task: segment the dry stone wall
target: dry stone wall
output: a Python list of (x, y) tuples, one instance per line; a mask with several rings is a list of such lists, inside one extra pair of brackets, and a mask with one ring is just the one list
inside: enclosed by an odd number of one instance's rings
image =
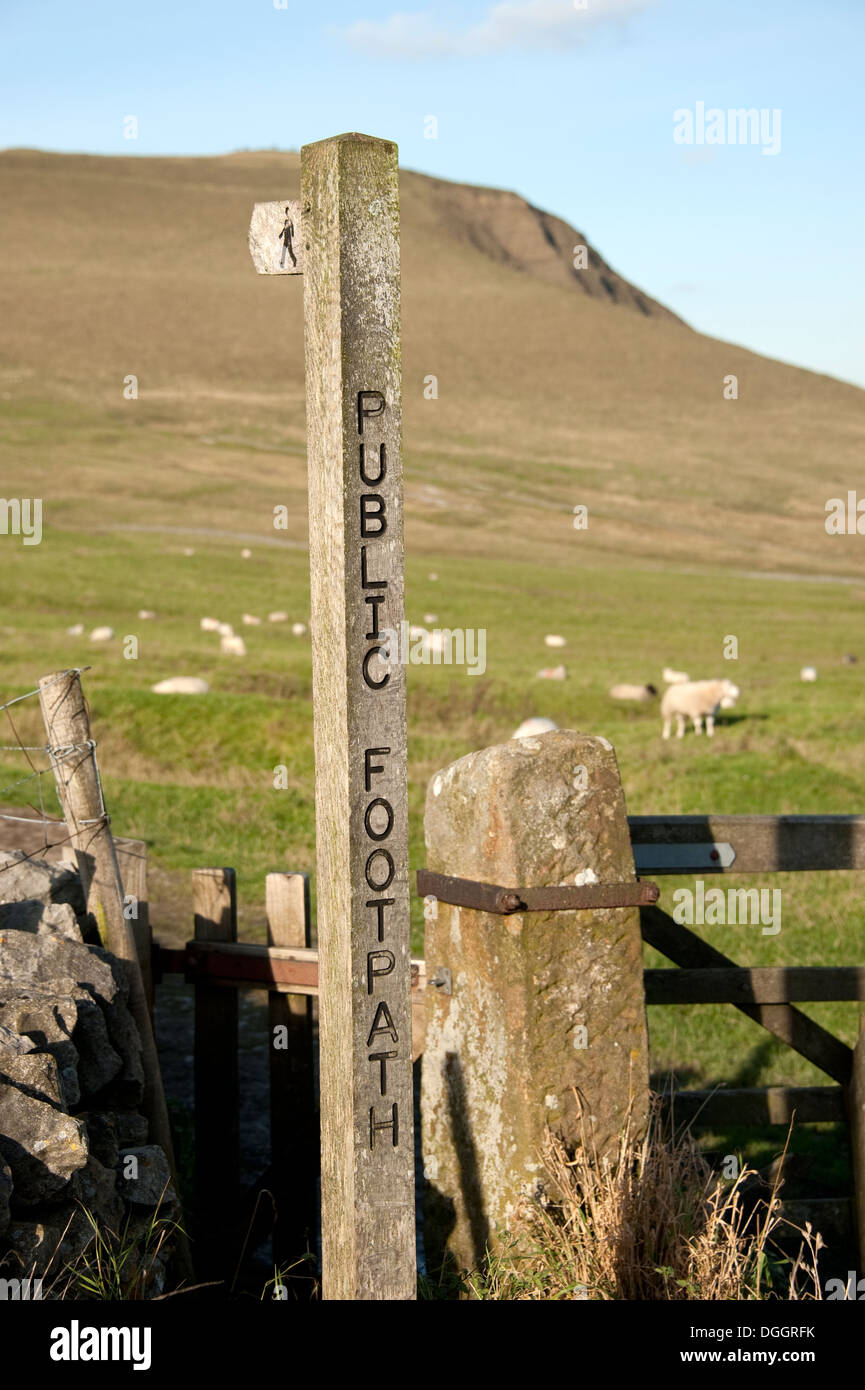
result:
[[(80, 880), (72, 867), (25, 859), (22, 853), (0, 854), (0, 1279), (43, 1279), (43, 1297), (57, 1296), (69, 1279), (63, 1269), (82, 1255), (94, 1235), (87, 1211), (102, 1228), (133, 1233), (148, 1223), (161, 1200), (160, 1215), (171, 1218), (178, 1213), (166, 1155), (148, 1142), (147, 1121), (139, 1112), (145, 1086), (139, 1036), (128, 1007), (128, 965), (102, 949), (86, 914)], [(146, 1290), (151, 1296), (163, 1290), (169, 1244), (149, 1270)]]

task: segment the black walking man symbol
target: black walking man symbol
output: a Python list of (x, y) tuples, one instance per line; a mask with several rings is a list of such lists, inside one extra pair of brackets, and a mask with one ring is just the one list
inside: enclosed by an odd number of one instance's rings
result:
[(294, 233), (294, 226), (291, 220), (290, 211), (287, 205), (285, 211), (286, 216), (283, 227), (279, 234), (277, 239), (282, 240), (283, 244), (283, 249), (280, 261), (280, 268), (285, 267), (286, 257), (286, 253), (291, 257), (292, 265), (296, 266), (297, 262), (292, 245), (292, 240)]

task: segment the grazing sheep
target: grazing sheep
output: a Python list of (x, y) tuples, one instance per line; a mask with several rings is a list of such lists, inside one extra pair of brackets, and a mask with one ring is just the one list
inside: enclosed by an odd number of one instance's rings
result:
[(739, 688), (727, 679), (670, 684), (664, 693), (661, 703), (661, 712), (664, 719), (662, 737), (667, 740), (670, 735), (671, 719), (675, 716), (677, 723), (677, 737), (684, 737), (686, 718), (692, 718), (696, 734), (702, 733), (702, 720), (705, 716), (707, 735), (713, 736), (715, 715), (724, 700), (730, 702), (724, 707), (731, 708), (740, 693)]
[(223, 635), (221, 638), (221, 653), (244, 657), (247, 653), (246, 645), (242, 637), (233, 635)]
[(287, 613), (283, 611), (273, 611), (268, 614), (268, 621), (272, 623), (279, 623), (286, 622), (288, 617)]
[(301, 622), (297, 622), (292, 625), (292, 634), (299, 637), (305, 635), (307, 628), (305, 624)]
[(227, 623), (218, 623), (216, 629), (216, 630), (222, 638), (234, 636), (234, 630), (232, 625)]
[(858, 657), (854, 654), (846, 653), (841, 657), (842, 664), (849, 666), (857, 664)]
[(247, 559), (251, 558), (252, 553), (250, 549), (246, 548), (241, 550), (241, 558)]
[(800, 674), (800, 679), (804, 682), (815, 682), (819, 676), (816, 668), (812, 666), (806, 666), (801, 669)]
[(182, 676), (166, 679), (150, 687), (153, 693), (200, 695), (207, 694), (210, 690), (207, 682), (200, 678)]
[(84, 623), (78, 623), (69, 627), (66, 630), (68, 636), (81, 636), (84, 632)]
[(194, 556), (195, 552), (194, 548), (190, 547), (185, 547), (182, 552), (185, 557), (190, 557)]
[(261, 624), (261, 620), (259, 617), (245, 613), (242, 616), (242, 621), (244, 625), (251, 626), (256, 626)]
[(547, 634), (544, 639), (545, 645), (551, 648), (563, 648), (566, 644), (566, 640), (563, 636), (556, 634)]
[(138, 611), (138, 620), (148, 620), (155, 619), (156, 615), (154, 611), (146, 609), (142, 609)]
[(662, 673), (663, 679), (666, 684), (672, 684), (687, 683), (691, 680), (688, 674), (665, 667)]
[(435, 624), (438, 620), (438, 615), (434, 613), (424, 613), (424, 622), (430, 624)]
[(657, 695), (657, 690), (653, 685), (617, 684), (610, 688), (609, 694), (612, 698), (620, 700), (629, 700), (641, 702), (649, 701)]
[(106, 642), (111, 640), (114, 635), (114, 629), (108, 626), (101, 626), (92, 630), (90, 634), (90, 642)]
[(428, 575), (428, 579), (433, 582), (439, 581), (438, 580), (439, 575), (435, 572), (430, 572)]
[(562, 680), (566, 679), (566, 669), (564, 664), (553, 668), (544, 668), (537, 672), (536, 678), (541, 679), (545, 679)]
[(218, 632), (220, 627), (220, 622), (216, 619), (208, 617), (202, 617), (200, 621), (200, 629), (203, 631), (211, 631)]
[(540, 734), (557, 730), (559, 726), (549, 718), (543, 717), (533, 717), (524, 721), (512, 735), (513, 739), (536, 736)]

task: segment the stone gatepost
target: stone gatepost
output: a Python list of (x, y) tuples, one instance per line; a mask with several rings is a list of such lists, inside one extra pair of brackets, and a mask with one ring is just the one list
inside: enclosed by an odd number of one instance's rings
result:
[[(630, 1103), (638, 1127), (645, 1117), (648, 1095), (647, 1035), (638, 908), (523, 913), (504, 917), (429, 901), (426, 911), (425, 955), (428, 978), (450, 972), (451, 994), (442, 986), (429, 986), (422, 1077), (423, 1154), (427, 1188), (425, 1240), (430, 1267), (435, 1269), (448, 1249), (461, 1268), (475, 1268), (513, 1218), (523, 1194), (537, 1192), (543, 1183), (542, 1151), (548, 1126), (573, 1149), (580, 1144), (580, 1115), (600, 1154), (613, 1152)], [(429, 870), (514, 888), (636, 881), (623, 792), (614, 750), (606, 739), (560, 730), (471, 753), (432, 778), (426, 799), (425, 832)]]

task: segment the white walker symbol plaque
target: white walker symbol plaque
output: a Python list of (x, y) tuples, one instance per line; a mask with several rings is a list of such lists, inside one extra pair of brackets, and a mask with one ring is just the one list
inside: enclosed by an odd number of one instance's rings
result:
[(384, 630), (398, 630), (404, 618), (397, 150), (391, 143), (352, 133), (303, 148), (301, 203), (256, 204), (249, 245), (260, 273), (304, 274), (311, 595), (316, 781), (316, 844), (320, 995), (323, 1295), (329, 1299), (412, 1299), (416, 1294), (406, 762), (405, 667), (389, 658)]

